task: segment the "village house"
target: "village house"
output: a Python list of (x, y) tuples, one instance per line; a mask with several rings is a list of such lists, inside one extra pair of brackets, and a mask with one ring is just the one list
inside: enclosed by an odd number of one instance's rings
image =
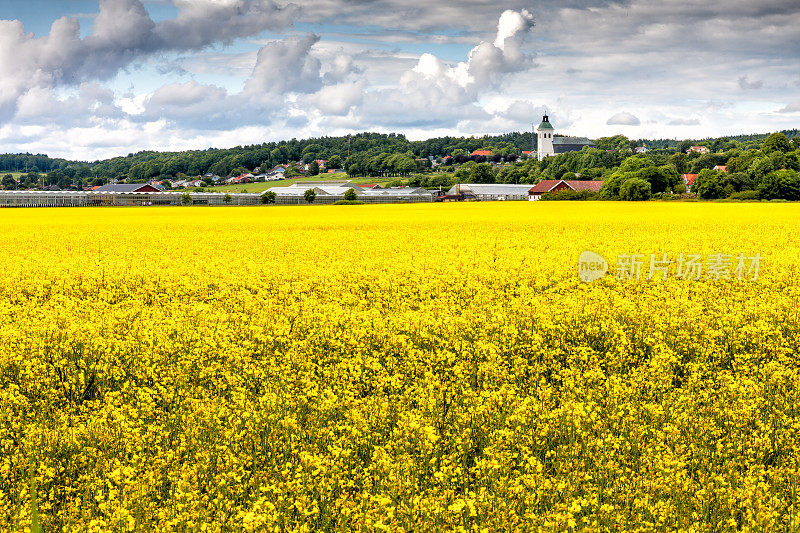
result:
[(603, 181), (575, 180), (542, 180), (528, 190), (528, 200), (532, 201), (536, 201), (540, 200), (543, 194), (559, 191), (566, 190), (580, 191), (587, 190), (595, 192), (599, 192), (603, 185)]
[(692, 192), (692, 188), (693, 184), (698, 176), (698, 174), (683, 174), (681, 177), (686, 187), (686, 192)]
[(692, 146), (687, 150), (686, 154), (692, 153), (696, 153), (705, 154), (710, 153), (710, 149), (708, 147), (704, 146)]

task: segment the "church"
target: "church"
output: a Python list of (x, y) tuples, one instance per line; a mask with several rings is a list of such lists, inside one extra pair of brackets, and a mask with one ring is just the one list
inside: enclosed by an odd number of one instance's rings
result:
[(552, 125), (550, 124), (548, 115), (544, 115), (542, 121), (537, 130), (537, 148), (536, 146), (537, 159), (540, 161), (546, 157), (574, 151), (579, 151), (585, 147), (590, 147), (594, 148), (595, 144), (587, 138), (583, 137), (578, 137), (556, 136)]

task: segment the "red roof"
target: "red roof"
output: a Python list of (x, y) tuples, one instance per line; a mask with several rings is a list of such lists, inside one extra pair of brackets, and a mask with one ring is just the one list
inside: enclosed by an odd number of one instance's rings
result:
[(535, 185), (529, 190), (529, 194), (534, 194), (548, 192), (558, 184), (562, 180), (542, 180)]
[(577, 191), (584, 190), (589, 190), (599, 192), (603, 184), (603, 181), (575, 180), (543, 180), (536, 184), (529, 190), (529, 194), (540, 194), (549, 192), (562, 182), (567, 185), (570, 189)]
[(722, 171), (723, 172), (727, 172), (727, 166), (723, 165), (718, 165), (714, 167), (714, 170)]
[(529, 155), (535, 152), (533, 151), (522, 151), (523, 155)]
[(471, 155), (474, 156), (492, 156), (493, 152), (489, 150), (474, 150)]
[(364, 188), (368, 188), (372, 189), (376, 187), (377, 187), (378, 184), (372, 183), (374, 184), (358, 184), (359, 187)]
[(689, 188), (693, 184), (695, 180), (698, 176), (698, 174), (685, 174), (681, 176), (683, 177), (684, 182)]

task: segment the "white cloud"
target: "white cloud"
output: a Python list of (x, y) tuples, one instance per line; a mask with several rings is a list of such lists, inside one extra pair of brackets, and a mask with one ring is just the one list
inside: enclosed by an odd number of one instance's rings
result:
[(609, 118), (606, 122), (607, 125), (618, 125), (635, 126), (639, 126), (641, 123), (640, 119), (632, 114), (627, 112), (619, 112)]
[(700, 120), (696, 118), (677, 118), (670, 120), (667, 124), (671, 126), (695, 126), (700, 125)]
[(359, 106), (363, 100), (366, 81), (362, 79), (358, 81), (349, 83), (341, 83), (324, 87), (314, 94), (301, 101), (304, 103), (311, 106), (326, 115), (342, 116), (348, 114), (354, 107)]

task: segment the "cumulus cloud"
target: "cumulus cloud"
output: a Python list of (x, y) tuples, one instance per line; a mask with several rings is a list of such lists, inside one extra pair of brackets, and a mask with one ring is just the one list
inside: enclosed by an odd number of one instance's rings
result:
[(355, 107), (360, 106), (363, 100), (366, 81), (362, 79), (357, 81), (349, 83), (341, 83), (324, 87), (314, 94), (309, 96), (301, 102), (316, 109), (326, 115), (340, 116), (347, 115)]
[(632, 114), (627, 112), (619, 112), (614, 115), (607, 120), (606, 125), (618, 125), (635, 126), (639, 126), (641, 123), (640, 119)]
[(193, 127), (234, 127), (244, 125), (268, 125), (281, 120), (296, 127), (303, 127), (308, 121), (306, 114), (320, 113), (337, 116), (347, 115), (353, 107), (361, 103), (366, 83), (363, 79), (351, 82), (346, 79), (358, 71), (350, 58), (342, 54), (333, 59), (331, 68), (324, 72), (321, 60), (312, 53), (320, 38), (317, 34), (310, 33), (303, 36), (296, 36), (269, 42), (259, 50), (254, 67), (241, 92), (231, 95), (223, 88), (191, 81), (183, 84), (172, 84), (162, 87), (147, 97), (143, 104), (144, 110), (136, 119), (141, 120), (161, 119)]
[(474, 101), (480, 91), (497, 86), (503, 74), (525, 71), (533, 65), (533, 58), (523, 52), (522, 46), (529, 32), (534, 26), (533, 16), (526, 10), (519, 12), (507, 10), (500, 17), (494, 42), (481, 42), (469, 52), (468, 60), (450, 67), (432, 54), (423, 54), (415, 67), (401, 78), (401, 85), (407, 89), (424, 91), (439, 99), (446, 98), (456, 102)]
[(175, 0), (178, 17), (158, 22), (153, 21), (140, 0), (99, 0), (99, 12), (94, 19), (91, 35), (81, 39), (79, 22), (73, 17), (62, 17), (53, 23), (48, 35), (38, 38), (26, 32), (21, 21), (0, 20), (0, 120), (11, 115), (17, 100), (31, 87), (55, 87), (111, 78), (121, 69), (153, 54), (177, 51), (196, 50), (218, 42), (227, 43), (236, 38), (250, 36), (265, 30), (282, 28), (294, 21), (299, 9), (294, 4), (282, 8), (267, 0)]
[(474, 120), (484, 121), (490, 118), (489, 114), (477, 104), (480, 97), (488, 91), (497, 89), (506, 75), (527, 70), (534, 66), (533, 57), (523, 51), (523, 45), (534, 24), (533, 16), (525, 9), (519, 12), (508, 10), (500, 16), (493, 42), (483, 41), (470, 51), (466, 60), (452, 65), (429, 53), (422, 54), (414, 67), (401, 75), (397, 87), (370, 92), (365, 97), (362, 113), (365, 120), (378, 125), (393, 125), (407, 127), (453, 127), (460, 122)]
[(244, 93), (255, 95), (262, 94), (281, 95), (289, 92), (306, 93), (312, 93), (322, 88), (321, 67), (320, 60), (310, 55), (311, 48), (320, 40), (319, 36), (310, 33), (303, 37), (291, 37), (285, 40), (271, 42), (260, 49), (252, 75), (245, 85)]
[(71, 127), (77, 124), (85, 125), (111, 119), (118, 119), (124, 117), (125, 113), (116, 105), (114, 92), (95, 83), (83, 83), (76, 93), (65, 98), (60, 98), (49, 88), (33, 87), (19, 98), (15, 122), (19, 124), (39, 124), (46, 122), (52, 125), (67, 126)]

